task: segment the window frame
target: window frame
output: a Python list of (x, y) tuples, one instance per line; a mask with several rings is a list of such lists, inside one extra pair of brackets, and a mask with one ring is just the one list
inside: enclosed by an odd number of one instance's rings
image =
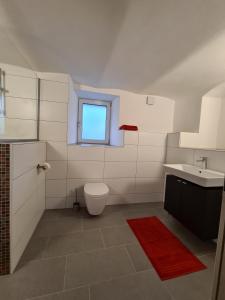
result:
[[(111, 118), (111, 101), (101, 100), (95, 99), (91, 99), (79, 98), (78, 101), (79, 101), (78, 106), (78, 117), (77, 128), (78, 144), (97, 144), (108, 145), (110, 144), (110, 140)], [(84, 139), (82, 139), (83, 117), (83, 104), (93, 105), (102, 106), (106, 106), (106, 119), (105, 136), (105, 140)]]

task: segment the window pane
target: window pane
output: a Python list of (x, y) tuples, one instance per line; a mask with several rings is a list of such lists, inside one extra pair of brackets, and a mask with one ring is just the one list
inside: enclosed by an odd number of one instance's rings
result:
[(104, 141), (106, 137), (106, 127), (107, 107), (103, 105), (101, 105), (83, 104), (82, 109), (83, 107), (82, 124), (82, 139), (87, 140), (102, 140)]

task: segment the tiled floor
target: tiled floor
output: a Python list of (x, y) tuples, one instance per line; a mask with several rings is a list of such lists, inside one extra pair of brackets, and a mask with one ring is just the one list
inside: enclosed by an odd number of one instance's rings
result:
[[(209, 300), (213, 273), (215, 244), (201, 241), (193, 235), (164, 211), (161, 204), (135, 204), (137, 205), (115, 206), (107, 207), (102, 217), (91, 217), (83, 210), (79, 211), (69, 210), (58, 210), (46, 211), (24, 254), (16, 271), (13, 275), (0, 277), (0, 300), (38, 299), (43, 300), (163, 300)], [(158, 216), (179, 238), (191, 250), (208, 266), (206, 270), (171, 280), (161, 281), (143, 252), (136, 239), (126, 223), (126, 219), (154, 215)]]

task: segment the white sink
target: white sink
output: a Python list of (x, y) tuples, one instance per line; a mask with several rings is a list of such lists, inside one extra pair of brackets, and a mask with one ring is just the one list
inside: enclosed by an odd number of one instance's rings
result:
[(165, 170), (167, 174), (169, 174), (177, 176), (199, 185), (205, 187), (219, 187), (224, 185), (224, 174), (219, 172), (214, 171), (207, 169), (202, 169), (195, 166), (184, 164), (164, 164)]

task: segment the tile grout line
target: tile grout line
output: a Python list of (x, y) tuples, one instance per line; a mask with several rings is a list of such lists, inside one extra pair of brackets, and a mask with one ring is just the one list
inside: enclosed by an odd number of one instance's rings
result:
[(126, 245), (123, 246), (125, 247), (123, 247), (127, 255), (133, 269), (136, 274), (137, 271), (135, 267), (134, 263), (129, 253)]
[(171, 300), (176, 300), (174, 297), (174, 296), (166, 285), (163, 281), (161, 281), (162, 285), (165, 289), (169, 296), (170, 296)]
[(73, 252), (62, 255), (47, 257), (43, 257), (36, 259), (28, 260), (25, 262), (32, 261), (40, 261), (51, 260), (56, 259), (63, 258), (74, 255), (74, 256), (79, 255), (84, 253), (85, 254), (89, 254), (102, 250), (106, 250), (114, 248), (122, 248), (127, 245), (132, 245), (137, 243), (125, 243), (123, 244), (109, 246), (105, 246), (105, 248), (98, 248), (90, 250), (83, 251), (77, 252)]
[(65, 290), (66, 280), (66, 274), (68, 261), (68, 257), (66, 254), (65, 260), (66, 258), (64, 271), (63, 286), (63, 290)]
[(88, 289), (88, 296), (89, 300), (91, 300), (91, 286), (89, 284)]
[(56, 295), (60, 294), (60, 293), (74, 290), (78, 290), (78, 289), (87, 287), (87, 288), (91, 289), (92, 286), (98, 285), (104, 283), (111, 282), (111, 281), (123, 278), (127, 278), (127, 277), (136, 275), (137, 274), (141, 274), (147, 272), (153, 272), (150, 270), (143, 270), (139, 271), (133, 272), (126, 274), (110, 278), (102, 281), (96, 282), (94, 282), (87, 284), (82, 285), (82, 284), (72, 288), (66, 289), (64, 289), (60, 291), (55, 292), (42, 295), (33, 297), (26, 299), (27, 300), (32, 300), (39, 299), (45, 296)]
[(59, 295), (63, 293), (77, 290), (84, 288), (89, 288), (89, 285), (81, 285), (79, 286), (70, 288), (58, 291), (45, 294), (37, 296), (36, 296), (29, 298), (24, 299), (27, 300), (31, 300), (42, 299), (43, 297), (55, 295)]
[(103, 245), (103, 248), (106, 249), (107, 248), (105, 242), (104, 237), (102, 231), (101, 227), (100, 229), (99, 227), (99, 231)]

